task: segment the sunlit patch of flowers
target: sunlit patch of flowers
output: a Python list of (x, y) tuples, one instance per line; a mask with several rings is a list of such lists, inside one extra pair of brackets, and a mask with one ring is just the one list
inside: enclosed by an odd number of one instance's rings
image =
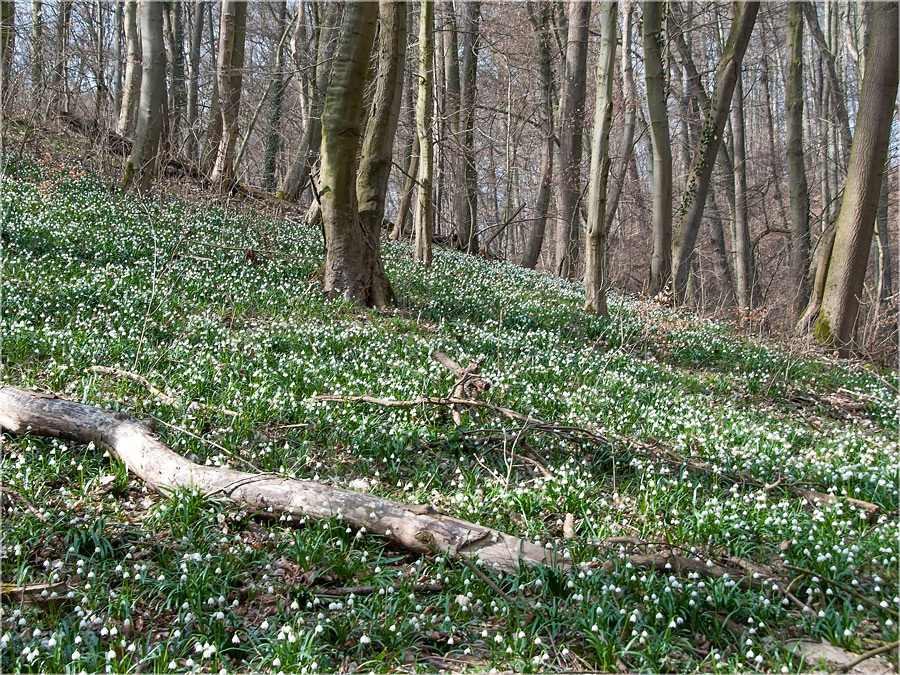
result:
[[(124, 195), (98, 179), (12, 159), (4, 183), (2, 344), (6, 383), (55, 391), (73, 399), (158, 420), (157, 434), (176, 451), (202, 464), (316, 480), (436, 508), (522, 537), (571, 565), (563, 573), (533, 568), (504, 576), (477, 559), (478, 573), (441, 555), (411, 560), (376, 536), (352, 529), (341, 515), (318, 522), (299, 514), (272, 518), (190, 490), (173, 495), (154, 495), (100, 448), (29, 436), (5, 439), (1, 480), (35, 505), (38, 516), (14, 501), (3, 501), (3, 583), (49, 585), (36, 604), (0, 609), (0, 657), (9, 670), (50, 672), (199, 671), (330, 672), (353, 662), (362, 669), (439, 669), (441, 656), (468, 662), (477, 670), (617, 669), (716, 672), (797, 670), (789, 651), (771, 647), (797, 631), (856, 651), (897, 639), (897, 591), (896, 374), (878, 376), (791, 355), (717, 325), (631, 298), (612, 297), (609, 321), (582, 314), (583, 288), (575, 283), (438, 249), (428, 271), (412, 263), (407, 245), (384, 243), (385, 264), (403, 308), (382, 315), (323, 298), (314, 276), (322, 252), (318, 233), (299, 222), (225, 214), (221, 209)], [(367, 394), (399, 399), (447, 394), (454, 379), (429, 357), (438, 348), (462, 361), (483, 358), (489, 400), (546, 420), (559, 420), (620, 441), (597, 448), (538, 434), (487, 441), (470, 432), (488, 425), (498, 434), (507, 423), (465, 416), (460, 430), (441, 409), (384, 409), (313, 401), (316, 393)], [(655, 545), (636, 552), (677, 551), (700, 561), (728, 555), (779, 568), (795, 582), (790, 600), (772, 584), (641, 569), (631, 564), (632, 548), (609, 537), (637, 537)], [(837, 391), (855, 391), (866, 404), (860, 412), (842, 418), (787, 403), (788, 391)], [(157, 399), (138, 385), (88, 371), (95, 364), (140, 373), (177, 403)], [(706, 470), (635, 451), (627, 439), (664, 447)], [(783, 489), (792, 484), (836, 498), (812, 504)], [(316, 589), (369, 586), (374, 590), (327, 598)], [(732, 480), (738, 471), (756, 477), (758, 485)], [(852, 498), (879, 506), (873, 518)], [(438, 592), (416, 592), (416, 584), (440, 584)], [(258, 251), (262, 265), (244, 259), (246, 249)], [(499, 583), (503, 598), (480, 575)]]

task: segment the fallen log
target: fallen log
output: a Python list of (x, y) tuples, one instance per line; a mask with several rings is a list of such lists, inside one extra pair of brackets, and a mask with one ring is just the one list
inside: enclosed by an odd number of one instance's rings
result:
[(195, 489), (208, 496), (222, 495), (268, 517), (291, 516), (292, 520), (339, 518), (346, 520), (350, 527), (383, 536), (401, 548), (420, 554), (439, 553), (454, 558), (479, 559), (496, 569), (514, 573), (520, 564), (568, 567), (555, 552), (502, 532), (440, 513), (430, 506), (402, 503), (319, 483), (198, 465), (175, 453), (152, 433), (148, 425), (124, 413), (106, 410), (10, 386), (0, 386), (0, 428), (13, 433), (61, 438), (105, 447), (131, 471), (160, 493), (170, 494), (180, 489)]

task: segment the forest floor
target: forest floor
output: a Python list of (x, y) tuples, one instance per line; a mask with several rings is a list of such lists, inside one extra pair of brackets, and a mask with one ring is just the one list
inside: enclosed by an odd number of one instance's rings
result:
[[(338, 518), (292, 526), (189, 491), (163, 498), (98, 448), (27, 435), (3, 437), (0, 656), (3, 672), (433, 671), (792, 672), (827, 669), (898, 640), (898, 374), (747, 337), (726, 326), (648, 302), (613, 295), (609, 320), (584, 315), (581, 284), (439, 249), (429, 270), (414, 264), (408, 245), (384, 242), (385, 263), (401, 305), (391, 312), (369, 311), (322, 296), (316, 272), (321, 262), (321, 234), (290, 218), (253, 217), (173, 198), (140, 199), (73, 165), (9, 157), (2, 189), (2, 382), (157, 421), (157, 435), (173, 449), (199, 463), (281, 474), (420, 504), (538, 542), (572, 564), (565, 570), (529, 566), (512, 575), (476, 570), (449, 556), (414, 556), (378, 536), (351, 531)], [(441, 406), (400, 409), (313, 400), (317, 394), (367, 395), (400, 400), (447, 395), (455, 379), (429, 356), (437, 348), (461, 363), (482, 359), (486, 401), (606, 438), (600, 443), (463, 411), (460, 427)], [(138, 382), (91, 370), (96, 365), (137, 373), (168, 396), (156, 396)], [(896, 650), (858, 666), (896, 668)], [(822, 639), (837, 648), (831, 661), (819, 660)], [(700, 572), (716, 565), (731, 571), (721, 577)]]

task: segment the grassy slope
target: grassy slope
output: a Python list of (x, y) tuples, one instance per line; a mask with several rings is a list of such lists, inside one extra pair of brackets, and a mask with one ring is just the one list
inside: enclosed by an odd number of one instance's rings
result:
[[(511, 606), (458, 562), (412, 559), (335, 521), (295, 528), (261, 522), (222, 503), (187, 494), (162, 500), (93, 448), (34, 438), (5, 438), (1, 479), (43, 511), (49, 526), (16, 504), (4, 507), (2, 582), (66, 582), (59, 601), (40, 608), (3, 609), (0, 650), (4, 671), (134, 670), (142, 659), (149, 670), (331, 670), (354, 663), (365, 669), (578, 669), (670, 671), (798, 670), (804, 666), (786, 652), (785, 640), (808, 634), (858, 652), (898, 638), (895, 620), (818, 578), (799, 577), (792, 590), (810, 608), (803, 612), (772, 591), (741, 590), (729, 579), (715, 581), (628, 569), (602, 573), (600, 562), (624, 558), (625, 547), (601, 545), (604, 538), (625, 535), (680, 545), (688, 556), (739, 556), (765, 565), (780, 560), (856, 587), (864, 595), (897, 609), (896, 376), (812, 360), (734, 334), (728, 328), (630, 299), (613, 297), (609, 322), (583, 315), (581, 286), (527, 271), (438, 250), (429, 271), (413, 265), (407, 247), (386, 244), (387, 266), (405, 309), (382, 315), (324, 299), (313, 276), (321, 255), (318, 234), (292, 222), (242, 217), (165, 200), (143, 201), (63, 167), (12, 160), (3, 190), (3, 380), (160, 420), (159, 433), (173, 448), (209, 464), (276, 472), (343, 485), (363, 479), (375, 494), (422, 503), (555, 546), (578, 564), (567, 574), (532, 569), (497, 581), (518, 600)], [(441, 411), (399, 411), (309, 402), (314, 393), (370, 394), (401, 399), (448, 393), (452, 378), (428, 357), (435, 347), (462, 361), (484, 357), (491, 401), (539, 416), (638, 439), (657, 439), (677, 454), (701, 457), (726, 474), (746, 470), (766, 482), (797, 482), (879, 504), (883, 515), (871, 524), (846, 502), (811, 509), (778, 487), (768, 492), (636, 456), (627, 447), (577, 447), (537, 435), (527, 438), (554, 476), (510, 459), (502, 444), (477, 445)], [(185, 401), (201, 401), (239, 411), (238, 418), (160, 403), (137, 385), (86, 372), (94, 363), (134, 371)], [(340, 601), (313, 598), (315, 586), (383, 585), (387, 592)], [(411, 595), (409, 583), (438, 580), (446, 586), (443, 593)], [(242, 252), (272, 248), (274, 258), (255, 265)], [(727, 616), (742, 628), (741, 646), (723, 626)], [(575, 516), (575, 538), (561, 536), (566, 513)]]

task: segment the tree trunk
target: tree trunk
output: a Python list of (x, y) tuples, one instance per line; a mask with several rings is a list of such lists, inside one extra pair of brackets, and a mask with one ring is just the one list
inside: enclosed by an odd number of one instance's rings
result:
[(671, 277), (672, 253), (672, 154), (666, 100), (666, 85), (660, 47), (663, 43), (662, 30), (662, 13), (665, 9), (665, 5), (654, 0), (649, 0), (643, 4), (643, 42), (645, 69), (645, 78), (653, 155), (652, 204), (652, 246), (649, 287), (651, 298), (664, 291)]
[(745, 132), (742, 73), (739, 68), (734, 94), (732, 117), (734, 170), (733, 176), (735, 195), (735, 217), (733, 221), (732, 242), (735, 259), (734, 265), (736, 288), (736, 296), (739, 306), (744, 309), (750, 309), (752, 305), (753, 279), (752, 253), (750, 243), (749, 222), (747, 204), (747, 184), (745, 162), (746, 149), (744, 136)]
[(322, 112), (325, 93), (329, 85), (333, 54), (337, 43), (336, 38), (344, 5), (340, 2), (331, 2), (326, 4), (318, 36), (315, 56), (316, 62), (315, 79), (309, 107), (309, 113), (298, 149), (277, 193), (280, 198), (290, 201), (298, 199), (306, 188), (321, 145), (322, 135)]
[(878, 4), (874, 12), (865, 77), (861, 90), (859, 112), (853, 140), (841, 208), (836, 224), (835, 239), (820, 310), (812, 332), (817, 340), (824, 345), (836, 347), (845, 353), (853, 336), (865, 274), (884, 170), (898, 84), (898, 5), (894, 3)]
[(95, 90), (95, 127), (100, 129), (103, 102), (105, 98), (106, 85), (105, 66), (105, 29), (103, 11), (105, 2), (102, 0), (97, 0), (96, 5), (97, 31), (96, 53)]
[(478, 200), (479, 185), (475, 153), (475, 107), (477, 95), (477, 65), (479, 49), (479, 31), (481, 12), (480, 0), (469, 0), (463, 4), (461, 80), (460, 100), (461, 108), (461, 128), (463, 147), (462, 166), (464, 170), (463, 184), (464, 188), (464, 197), (456, 204), (456, 213), (460, 219), (458, 227), (462, 250), (473, 254), (480, 250), (477, 228)]
[(679, 211), (679, 222), (673, 233), (673, 273), (676, 298), (684, 299), (697, 236), (701, 222), (716, 156), (719, 150), (723, 130), (727, 119), (737, 77), (759, 8), (759, 1), (742, 1), (737, 4), (731, 30), (716, 71), (715, 88), (702, 128), (698, 147), (694, 156)]
[[(392, 166), (393, 146), (400, 113), (402, 99), (407, 38), (407, 14), (405, 2), (382, 0), (379, 9), (380, 24), (378, 43), (378, 64), (375, 82), (375, 89), (362, 146), (356, 189), (361, 227), (374, 243), (377, 252), (384, 217), (386, 196)], [(389, 290), (390, 286), (385, 276), (379, 251), (376, 256), (376, 275), (381, 278), (379, 285)], [(392, 299), (389, 295), (374, 304), (385, 304)]]
[(788, 8), (788, 65), (786, 81), (786, 141), (787, 169), (790, 188), (791, 215), (790, 262), (790, 285), (793, 294), (792, 301), (793, 317), (798, 318), (809, 297), (809, 282), (808, 278), (810, 237), (809, 214), (809, 196), (804, 159), (803, 138), (803, 119), (804, 87), (802, 70), (803, 58), (803, 9), (801, 3), (789, 3)]
[[(398, 546), (419, 554), (439, 554), (482, 561), (494, 569), (516, 574), (521, 565), (545, 565), (564, 570), (569, 564), (559, 561), (557, 552), (508, 534), (439, 513), (431, 506), (407, 504), (319, 483), (198, 465), (180, 456), (158, 440), (145, 423), (119, 412), (109, 411), (8, 386), (0, 386), (0, 425), (7, 432), (62, 438), (84, 444), (92, 443), (108, 450), (134, 474), (164, 495), (181, 490), (197, 490), (208, 496), (223, 495), (238, 505), (245, 505), (252, 511), (277, 517), (288, 514), (298, 522), (307, 518), (328, 519), (340, 513), (349, 527), (386, 537)], [(354, 11), (349, 5), (346, 14)]]
[(615, 217), (625, 181), (629, 164), (633, 155), (636, 120), (636, 93), (631, 52), (632, 46), (632, 33), (634, 9), (632, 3), (627, 3), (623, 24), (621, 69), (623, 74), (625, 115), (625, 120), (618, 153), (619, 163), (614, 176), (612, 190), (608, 199), (606, 218), (607, 228), (612, 223)]
[(217, 156), (210, 178), (212, 182), (224, 189), (230, 188), (234, 181), (234, 150), (239, 133), (238, 118), (242, 84), (242, 73), (244, 61), (244, 47), (246, 32), (247, 0), (223, 0), (221, 11), (217, 74), (220, 113), (222, 117), (222, 132)]
[(181, 132), (182, 122), (185, 116), (186, 102), (184, 56), (183, 4), (181, 0), (172, 0), (166, 4), (168, 9), (167, 15), (170, 29), (169, 36), (171, 68), (171, 103), (170, 107), (171, 121), (171, 134), (173, 146), (176, 146)]
[(878, 297), (881, 302), (887, 301), (893, 294), (890, 245), (888, 235), (888, 209), (890, 190), (889, 166), (886, 166), (883, 177), (876, 219), (876, 234), (878, 246), (878, 255), (877, 268), (879, 292)]
[[(222, 115), (220, 109), (220, 97), (218, 85), (218, 77), (213, 76), (208, 122), (204, 135), (204, 145), (201, 157), (201, 170), (207, 175), (211, 173), (217, 156), (222, 134)], [(207, 13), (207, 22), (209, 26), (209, 47), (212, 63), (217, 64), (217, 41), (214, 28), (215, 24), (213, 14), (213, 2), (205, 2)]]
[(141, 86), (142, 69), (141, 46), (138, 35), (137, 0), (125, 0), (124, 15), (125, 34), (127, 57), (122, 96), (116, 130), (118, 134), (126, 138), (131, 138), (134, 133)]
[(607, 234), (607, 183), (610, 166), (609, 149), (609, 137), (612, 120), (617, 18), (617, 2), (606, 2), (602, 4), (601, 13), (600, 51), (597, 68), (594, 128), (592, 141), (590, 177), (587, 198), (587, 222), (585, 242), (585, 310), (606, 317), (608, 313), (606, 295), (608, 280), (606, 256)]
[(390, 298), (390, 289), (380, 267), (379, 245), (371, 230), (362, 227), (356, 196), (356, 159), (359, 148), (364, 89), (379, 7), (373, 3), (352, 3), (345, 6), (338, 44), (334, 55), (331, 80), (326, 93), (322, 119), (321, 190), (321, 207), (325, 245), (324, 291), (367, 306), (384, 306)]
[(582, 156), (582, 137), (584, 120), (587, 45), (591, 3), (569, 0), (565, 76), (560, 102), (559, 129), (559, 164), (557, 192), (556, 263), (556, 274), (567, 279), (573, 272), (577, 238), (578, 205), (581, 195), (580, 167)]
[(53, 93), (53, 107), (60, 111), (68, 113), (70, 103), (69, 98), (67, 69), (68, 57), (68, 47), (72, 6), (72, 0), (60, 0), (56, 27), (57, 33), (56, 39), (57, 51), (52, 75)]
[(115, 0), (114, 29), (113, 98), (113, 113), (115, 116), (115, 122), (117, 123), (121, 108), (123, 77), (123, 72), (122, 68), (124, 61), (123, 49), (124, 45), (124, 4), (123, 0)]
[(37, 111), (40, 107), (43, 89), (43, 0), (33, 0), (32, 5), (32, 52), (31, 75), (31, 100), (32, 110)]
[(9, 105), (11, 97), (11, 71), (14, 52), (15, 34), (15, 3), (11, 0), (1, 0), (0, 5), (0, 94), (2, 98), (0, 105), (5, 113)]
[(416, 122), (420, 153), (418, 177), (418, 190), (414, 221), (415, 241), (414, 245), (415, 259), (430, 266), (432, 256), (431, 245), (433, 230), (433, 184), (433, 134), (432, 123), (433, 89), (434, 34), (433, 29), (434, 7), (433, 0), (422, 0), (420, 18), (419, 49), (419, 85), (416, 112)]
[(199, 114), (199, 76), (201, 56), (201, 43), (203, 34), (204, 16), (204, 0), (194, 0), (192, 29), (189, 56), (189, 72), (187, 92), (187, 123), (186, 156), (196, 162), (199, 144), (198, 134)]
[(540, 125), (543, 136), (539, 185), (534, 212), (534, 225), (528, 238), (522, 262), (523, 267), (534, 269), (540, 256), (544, 241), (553, 183), (553, 158), (555, 141), (553, 118), (554, 78), (552, 64), (552, 39), (550, 23), (552, 8), (549, 2), (544, 0), (537, 9), (531, 1), (527, 3), (529, 16), (537, 44), (541, 91)]
[[(279, 41), (275, 49), (276, 64), (273, 76), (272, 99), (265, 145), (263, 180), (263, 187), (270, 191), (274, 189), (279, 143), (279, 132), (281, 121), (285, 74), (284, 70), (285, 60), (283, 37), (279, 37)], [(281, 0), (278, 6), (278, 35), (283, 36), (287, 28), (287, 5), (286, 0)]]
[(140, 6), (142, 47), (142, 67), (140, 97), (137, 118), (137, 126), (131, 152), (126, 164), (122, 186), (127, 187), (136, 183), (140, 191), (146, 191), (156, 175), (166, 108), (166, 58), (163, 31), (163, 4), (156, 2), (142, 2)]

